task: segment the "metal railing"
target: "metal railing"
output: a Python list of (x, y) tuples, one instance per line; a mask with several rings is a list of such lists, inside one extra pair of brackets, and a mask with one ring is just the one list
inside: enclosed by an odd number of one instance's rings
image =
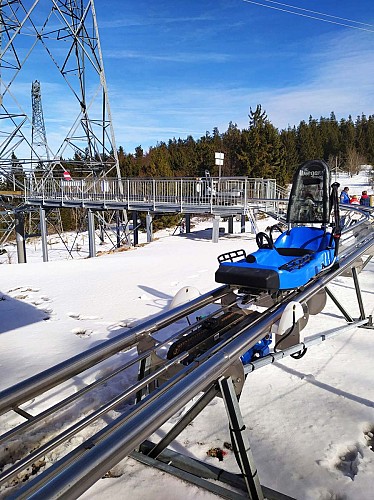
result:
[(275, 179), (269, 179), (238, 177), (207, 177), (203, 178), (155, 178), (151, 179), (135, 178), (88, 178), (72, 180), (49, 178), (38, 180), (30, 179), (26, 186), (25, 201), (31, 203), (37, 201), (73, 202), (86, 203), (90, 202), (105, 203), (122, 203), (130, 209), (147, 206), (149, 209), (160, 210), (164, 207), (173, 207), (181, 211), (189, 207), (195, 207), (210, 208), (212, 212), (214, 207), (246, 207), (251, 201), (270, 200), (276, 201), (288, 197), (285, 189), (278, 187)]

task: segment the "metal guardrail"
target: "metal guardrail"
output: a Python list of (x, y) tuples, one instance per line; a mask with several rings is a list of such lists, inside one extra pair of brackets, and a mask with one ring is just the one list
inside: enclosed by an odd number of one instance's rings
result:
[(129, 209), (134, 209), (145, 206), (154, 211), (169, 207), (181, 211), (190, 207), (203, 208), (207, 211), (214, 212), (213, 207), (237, 207), (241, 209), (251, 202), (262, 200), (274, 200), (287, 198), (286, 190), (277, 186), (276, 179), (270, 179), (239, 177), (205, 177), (203, 178), (155, 178), (151, 179), (135, 178), (88, 178), (73, 180), (50, 178), (38, 180), (30, 178), (26, 186), (25, 195), (26, 202), (32, 203), (36, 201), (43, 202), (54, 201), (62, 204), (71, 202), (86, 203), (122, 203)]

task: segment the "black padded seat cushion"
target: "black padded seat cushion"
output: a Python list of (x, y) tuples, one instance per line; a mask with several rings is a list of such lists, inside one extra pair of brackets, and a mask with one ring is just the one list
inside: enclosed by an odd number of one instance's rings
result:
[(223, 283), (225, 284), (242, 286), (248, 288), (267, 290), (278, 290), (280, 285), (278, 273), (274, 270), (242, 267), (226, 265), (224, 266), (220, 265), (215, 274), (215, 279), (217, 283)]
[(283, 256), (288, 256), (301, 257), (305, 255), (310, 255), (314, 253), (316, 253), (315, 252), (309, 249), (299, 248), (278, 248), (276, 249), (279, 254)]

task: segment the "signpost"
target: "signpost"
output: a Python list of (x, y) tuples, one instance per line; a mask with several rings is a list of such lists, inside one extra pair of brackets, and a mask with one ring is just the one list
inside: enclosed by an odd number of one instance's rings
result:
[(218, 177), (221, 178), (221, 172), (223, 164), (224, 158), (224, 153), (219, 152), (215, 152), (215, 165), (219, 167), (219, 173)]

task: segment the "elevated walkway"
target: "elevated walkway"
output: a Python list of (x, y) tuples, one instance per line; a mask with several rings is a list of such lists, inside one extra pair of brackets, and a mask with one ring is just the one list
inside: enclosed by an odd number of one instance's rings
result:
[(15, 230), (16, 234), (18, 263), (26, 262), (24, 215), (31, 210), (39, 212), (39, 227), (42, 240), (43, 260), (48, 262), (47, 233), (47, 216), (53, 209), (68, 208), (83, 208), (87, 210), (87, 219), (89, 239), (89, 257), (96, 256), (95, 239), (96, 226), (94, 218), (104, 211), (123, 211), (122, 216), (117, 218), (117, 247), (121, 244), (121, 229), (125, 232), (124, 240), (131, 245), (127, 215), (127, 211), (131, 211), (133, 220), (133, 243), (135, 247), (138, 243), (138, 219), (137, 212), (146, 212), (146, 229), (148, 242), (153, 240), (152, 218), (155, 213), (181, 213), (185, 219), (186, 232), (189, 232), (191, 214), (208, 214), (213, 216), (212, 241), (218, 242), (220, 217), (229, 217), (229, 232), (232, 232), (233, 216), (240, 216), (242, 221), (242, 232), (244, 232), (246, 217), (250, 222), (252, 232), (257, 232), (254, 208), (267, 213), (284, 215), (288, 202), (287, 190), (278, 187), (275, 179), (250, 178), (244, 177), (164, 178), (130, 178), (88, 177), (80, 179), (68, 180), (53, 177), (37, 179), (30, 177), (25, 187), (24, 204), (16, 209), (18, 223), (7, 224), (11, 231)]
[(280, 200), (287, 198), (286, 190), (277, 186), (276, 179), (269, 179), (238, 177), (230, 177), (220, 178), (209, 177), (205, 178), (156, 178), (152, 179), (132, 178), (123, 179), (113, 178), (87, 178), (68, 181), (63, 179), (43, 179), (39, 181), (31, 180), (26, 189), (25, 196), (26, 204), (41, 206), (45, 208), (68, 207), (78, 208), (82, 207), (94, 210), (124, 209), (134, 211), (174, 213), (209, 213), (214, 215), (245, 214), (249, 206), (261, 206), (264, 210), (275, 211)]

